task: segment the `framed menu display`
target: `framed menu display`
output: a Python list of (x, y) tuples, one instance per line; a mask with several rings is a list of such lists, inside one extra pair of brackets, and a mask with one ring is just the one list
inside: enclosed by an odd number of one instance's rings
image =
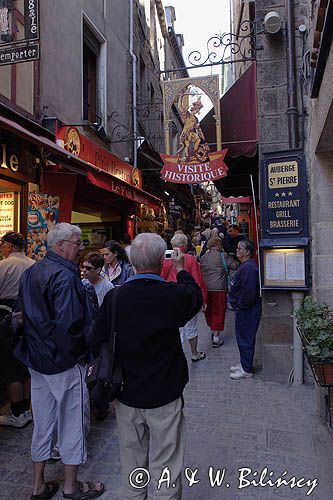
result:
[(262, 250), (263, 252), (263, 287), (271, 288), (306, 288), (306, 269), (305, 248), (267, 248)]

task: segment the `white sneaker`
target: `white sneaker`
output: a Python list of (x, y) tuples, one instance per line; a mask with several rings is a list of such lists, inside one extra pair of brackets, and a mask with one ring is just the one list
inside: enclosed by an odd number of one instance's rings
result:
[(235, 372), (239, 371), (242, 367), (240, 363), (236, 365), (230, 367), (230, 372)]
[(246, 372), (241, 368), (240, 367), (239, 371), (233, 372), (230, 373), (230, 378), (234, 380), (246, 379), (254, 377), (252, 372)]
[(32, 416), (30, 410), (29, 412), (25, 412), (17, 417), (14, 416), (11, 412), (7, 415), (1, 415), (0, 418), (0, 426), (8, 426), (17, 428), (21, 428), (25, 427), (28, 423), (32, 421)]
[(216, 348), (219, 347), (224, 344), (224, 343), (223, 339), (219, 339), (218, 337), (218, 340), (215, 340), (215, 337), (212, 342), (212, 347)]

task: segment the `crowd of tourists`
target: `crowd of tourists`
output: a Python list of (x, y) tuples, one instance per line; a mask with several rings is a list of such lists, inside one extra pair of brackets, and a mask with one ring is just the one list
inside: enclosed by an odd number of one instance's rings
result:
[(154, 493), (164, 499), (180, 499), (182, 494), (181, 479), (185, 446), (183, 390), (188, 381), (188, 367), (182, 343), (188, 340), (193, 364), (206, 359), (206, 353), (199, 349), (198, 319), (202, 310), (211, 333), (212, 348), (222, 347), (227, 307), (233, 309), (235, 316), (235, 331), (241, 360), (229, 369), (232, 380), (253, 378), (253, 361), (256, 335), (261, 313), (258, 272), (254, 244), (240, 233), (238, 226), (222, 220), (212, 225), (195, 227), (190, 236), (178, 229), (169, 239), (153, 233), (138, 234), (133, 241), (126, 234), (121, 242), (110, 240), (101, 249), (87, 253), (82, 242), (80, 227), (65, 223), (57, 224), (48, 235), (48, 250), (45, 257), (36, 263), (25, 255), (25, 238), (13, 230), (0, 238), (0, 250), (3, 258), (0, 262), (0, 380), (6, 383), (9, 412), (0, 416), (0, 425), (21, 428), (34, 421), (31, 451), (33, 464), (33, 485), (32, 500), (49, 499), (60, 489), (57, 481), (45, 481), (44, 473), (46, 462), (53, 458), (60, 458), (64, 466), (63, 497), (71, 499), (97, 498), (105, 492), (104, 484), (98, 481), (78, 481), (79, 466), (87, 460), (87, 438), (92, 410), (97, 419), (106, 418), (109, 407), (109, 400), (94, 400), (87, 384), (87, 364), (101, 355), (102, 347), (110, 338), (110, 332), (116, 332), (115, 355), (122, 368), (122, 386), (114, 403), (116, 413), (123, 478), (123, 499), (146, 498), (147, 489), (136, 490), (128, 479), (135, 468), (147, 468), (156, 479), (167, 466), (173, 487), (169, 490), (164, 486)]

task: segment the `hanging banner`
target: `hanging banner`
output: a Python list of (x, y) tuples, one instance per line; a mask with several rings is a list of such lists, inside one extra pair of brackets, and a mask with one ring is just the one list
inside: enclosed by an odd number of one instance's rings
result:
[[(219, 79), (217, 75), (189, 78), (164, 82), (163, 87), (164, 116), (166, 137), (165, 135), (166, 154), (160, 154), (164, 162), (164, 166), (161, 172), (162, 179), (169, 182), (185, 184), (198, 184), (221, 179), (227, 175), (228, 169), (224, 161), (228, 149), (222, 150), (221, 135), (220, 103), (219, 98)], [(217, 151), (212, 151), (202, 131), (199, 117), (202, 110), (209, 103), (213, 106), (216, 125), (216, 139)], [(177, 114), (181, 119), (183, 126), (179, 139), (178, 147), (174, 155), (170, 155), (171, 150), (170, 123), (173, 123), (173, 114), (177, 108)]]
[(220, 179), (226, 176), (228, 171), (228, 166), (223, 162), (227, 152), (227, 149), (211, 153), (210, 153), (206, 161), (202, 163), (196, 162), (189, 162), (191, 163), (181, 161), (178, 156), (174, 156), (161, 154), (164, 164), (161, 174), (162, 179), (169, 182), (185, 184), (201, 183), (213, 181)]
[(28, 256), (35, 260), (39, 260), (44, 257), (47, 249), (47, 234), (59, 221), (59, 197), (36, 193), (29, 193), (28, 198), (28, 217), (27, 226)]

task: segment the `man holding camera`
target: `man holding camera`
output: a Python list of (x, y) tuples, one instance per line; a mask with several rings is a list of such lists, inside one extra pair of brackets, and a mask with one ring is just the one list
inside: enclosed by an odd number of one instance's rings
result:
[(166, 283), (160, 275), (167, 243), (158, 235), (151, 233), (143, 233), (136, 236), (131, 245), (131, 260), (137, 274), (131, 277), (118, 290), (116, 310), (112, 310), (112, 290), (106, 295), (92, 334), (92, 352), (98, 354), (101, 343), (108, 338), (111, 327), (112, 314), (116, 314), (116, 353), (122, 365), (124, 386), (115, 404), (120, 443), (120, 452), (124, 482), (123, 500), (133, 499), (142, 500), (147, 498), (148, 486), (138, 489), (133, 486), (136, 468), (148, 469), (155, 487), (164, 469), (169, 468), (172, 487), (168, 488), (163, 483), (161, 488), (156, 490), (154, 498), (162, 498), (166, 500), (179, 500), (181, 496), (181, 479), (184, 455), (185, 437), (182, 394), (188, 379), (188, 366), (180, 343), (179, 328), (185, 325), (202, 307), (202, 295), (200, 289), (190, 274), (184, 271), (184, 257), (180, 249), (175, 250), (172, 259), (177, 275), (177, 283)]

